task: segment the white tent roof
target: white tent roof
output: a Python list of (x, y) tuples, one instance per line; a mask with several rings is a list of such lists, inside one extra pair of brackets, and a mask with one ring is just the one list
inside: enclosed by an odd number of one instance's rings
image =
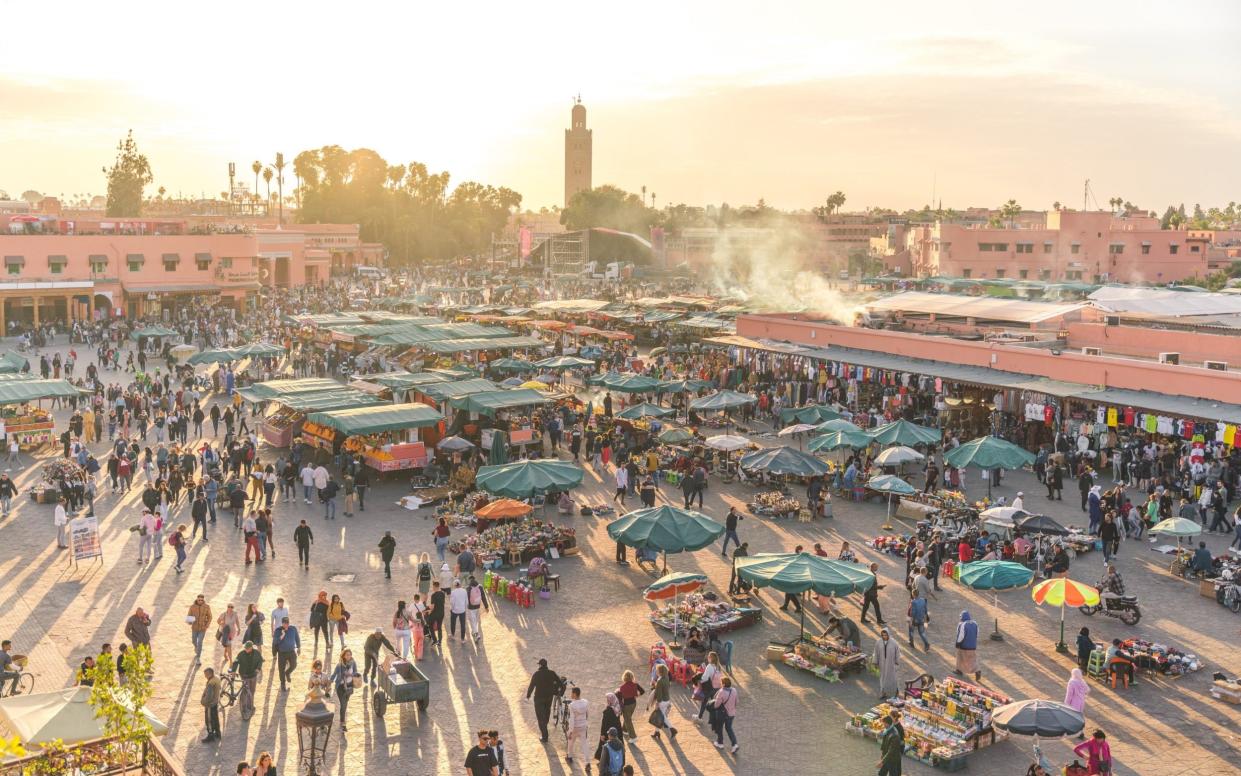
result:
[(1134, 316), (1167, 317), (1191, 317), (1196, 316), (1241, 314), (1241, 295), (1233, 294), (1174, 291), (1163, 289), (1118, 287), (1103, 287), (1090, 294), (1088, 298), (1096, 306), (1106, 311)]
[[(12, 696), (0, 699), (0, 722), (27, 746), (39, 746), (60, 739), (67, 745), (104, 738), (101, 720), (97, 718), (89, 701), (91, 688), (83, 686), (68, 688), (51, 692)], [(145, 708), (144, 714), (156, 736), (167, 735), (168, 727)]]
[(921, 292), (905, 292), (878, 299), (865, 305), (872, 311), (888, 311), (921, 314), (934, 314), (947, 317), (970, 318), (1032, 324), (1059, 318), (1082, 309), (1086, 305), (1078, 303), (1063, 304), (984, 296), (980, 297), (951, 294), (936, 294)]

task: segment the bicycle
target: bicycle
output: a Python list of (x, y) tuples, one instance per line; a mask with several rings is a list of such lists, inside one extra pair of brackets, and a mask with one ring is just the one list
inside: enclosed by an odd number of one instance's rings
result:
[(568, 743), (570, 720), (570, 701), (566, 696), (569, 688), (575, 686), (569, 679), (563, 679), (560, 685), (559, 691), (553, 698), (553, 727), (561, 729), (567, 747)]
[(220, 708), (227, 708), (232, 706), (238, 698), (243, 687), (239, 675), (231, 671), (221, 675), (221, 693), (219, 701)]
[(18, 673), (16, 691), (13, 691), (13, 677), (9, 676), (0, 681), (0, 698), (11, 697), (14, 695), (28, 695), (33, 692), (34, 682), (34, 675), (29, 672), (23, 671)]

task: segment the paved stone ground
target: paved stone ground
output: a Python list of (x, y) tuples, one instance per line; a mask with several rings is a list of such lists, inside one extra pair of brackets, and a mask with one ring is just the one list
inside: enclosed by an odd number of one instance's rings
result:
[[(389, 624), (397, 598), (413, 599), (415, 558), (432, 547), (429, 519), (394, 506), (405, 485), (394, 480), (373, 488), (366, 513), (325, 523), (319, 505), (281, 504), (276, 510), (277, 558), (246, 567), (239, 535), (221, 518), (209, 544), (193, 543), (184, 575), (173, 572), (171, 551), (150, 568), (135, 564), (138, 490), (123, 498), (104, 493), (97, 505), (105, 548), (104, 562), (71, 569), (55, 546), (50, 507), (23, 500), (0, 524), (0, 631), (31, 655), (40, 691), (70, 683), (73, 667), (105, 641), (119, 642), (125, 619), (137, 605), (152, 611), (157, 695), (150, 706), (172, 728), (166, 742), (192, 774), (231, 774), (237, 761), (270, 749), (283, 772), (292, 774), (297, 746), (294, 719), (312, 652), (307, 643), (296, 673), (298, 690), (282, 695), (269, 671), (259, 686), (258, 713), (247, 723), (232, 709), (224, 717), (224, 741), (202, 745), (201, 674), (194, 665), (185, 612), (196, 593), (205, 593), (217, 614), (229, 602), (271, 610), (278, 595), (289, 601), (304, 634), (309, 603), (319, 589), (341, 594), (353, 616), (349, 645), (357, 648), (370, 627)], [(649, 646), (664, 635), (649, 623), (640, 590), (652, 579), (634, 567), (616, 567), (603, 518), (573, 518), (583, 553), (554, 563), (563, 579), (561, 593), (529, 610), (501, 601), (484, 620), (485, 640), (478, 646), (452, 643), (420, 664), (432, 681), (432, 702), (424, 717), (411, 706), (392, 706), (382, 720), (369, 712), (370, 689), (356, 692), (348, 710), (349, 732), (332, 734), (330, 773), (446, 774), (459, 768), (476, 728), (503, 730), (513, 773), (566, 775), (582, 769), (565, 763), (563, 738), (539, 744), (532, 706), (523, 697), (529, 674), (540, 656), (580, 686), (592, 705), (592, 730), (607, 693), (627, 668), (645, 675)], [(1107, 730), (1121, 774), (1236, 774), (1239, 710), (1207, 696), (1211, 671), (1241, 672), (1236, 645), (1240, 619), (1165, 572), (1166, 559), (1143, 542), (1126, 542), (1119, 563), (1130, 591), (1142, 596), (1144, 619), (1132, 632), (1117, 621), (1067, 613), (1068, 634), (1088, 623), (1097, 637), (1135, 635), (1176, 645), (1203, 656), (1207, 669), (1178, 681), (1149, 680), (1117, 692), (1092, 682), (1087, 724)], [(763, 623), (735, 634), (734, 673), (741, 691), (736, 731), (742, 744), (738, 755), (722, 754), (689, 719), (695, 710), (687, 692), (677, 692), (674, 712), (681, 734), (674, 744), (650, 740), (644, 722), (631, 760), (641, 774), (875, 773), (877, 746), (842, 731), (849, 714), (872, 705), (878, 681), (867, 675), (831, 685), (764, 659), (767, 641), (794, 635), (798, 622), (776, 608), (777, 596), (761, 594)], [(1018, 698), (1060, 698), (1073, 661), (1052, 651), (1059, 612), (1035, 606), (1025, 592), (1001, 595), (999, 623), (1008, 640), (980, 644), (985, 683)], [(790, 550), (796, 543), (824, 542), (834, 550), (844, 538), (859, 548), (880, 531), (882, 506), (836, 502), (836, 519), (808, 524), (748, 517), (739, 530), (754, 552)], [(954, 624), (963, 607), (985, 622), (993, 613), (990, 599), (949, 583), (932, 603), (932, 652), (903, 655), (903, 678), (951, 670)], [(1024, 774), (1030, 742), (1013, 738), (971, 756), (969, 769), (977, 774)], [(864, 549), (862, 560), (878, 560), (886, 588), (881, 599), (890, 623), (903, 627), (902, 562)], [(672, 557), (671, 568), (706, 573), (717, 591), (726, 586), (730, 566), (716, 551)], [(1078, 517), (1075, 503), (1046, 504), (1030, 474), (1008, 478), (1003, 493), (1025, 489), (1028, 508), (1071, 520)], [(744, 505), (748, 489), (711, 482), (704, 511), (721, 518), (729, 505)], [(305, 516), (317, 534), (309, 572), (296, 568), (291, 530)], [(399, 541), (393, 581), (384, 580), (375, 545), (387, 528)], [(596, 503), (609, 498), (609, 475), (588, 470), (580, 497)], [(1075, 562), (1071, 577), (1093, 583), (1101, 571), (1101, 557), (1090, 555)], [(1045, 749), (1057, 764), (1069, 759), (1067, 742), (1050, 742)], [(358, 574), (351, 584), (328, 585), (327, 573), (340, 570)], [(35, 482), (37, 466), (14, 472), (23, 490)], [(930, 769), (906, 760), (906, 773), (931, 773)], [(218, 646), (210, 643), (205, 654), (218, 664)], [(1221, 551), (1227, 540), (1210, 538), (1213, 549)]]

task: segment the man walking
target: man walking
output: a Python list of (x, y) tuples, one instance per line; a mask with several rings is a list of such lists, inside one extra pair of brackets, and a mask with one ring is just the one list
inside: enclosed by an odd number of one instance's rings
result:
[(280, 678), (281, 686), (281, 693), (287, 691), (287, 684), (291, 681), (300, 653), (300, 639), (297, 629), (290, 624), (290, 618), (286, 615), (281, 618), (281, 624), (273, 637), (273, 644), (277, 657), (277, 672)]
[(539, 659), (538, 667), (532, 676), (526, 694), (528, 700), (533, 693), (535, 710), (542, 742), (546, 743), (549, 737), (548, 730), (548, 722), (550, 718), (553, 699), (560, 689), (562, 682), (561, 678), (553, 671), (548, 668), (548, 663), (546, 659)]
[(581, 697), (581, 689), (575, 686), (570, 689), (572, 699), (569, 704), (570, 722), (567, 745), (567, 753), (566, 760), (570, 765), (573, 761), (575, 752), (580, 752), (582, 761), (589, 767), (590, 760), (588, 726), (588, 715), (589, 705), (587, 701)]
[(138, 607), (133, 615), (128, 618), (124, 631), (124, 635), (129, 638), (133, 647), (141, 645), (150, 647), (150, 633), (149, 628), (151, 620), (142, 608)]
[(390, 531), (385, 531), (384, 535), (379, 542), (378, 546), (384, 566), (385, 577), (391, 580), (391, 570), (390, 565), (394, 555), (396, 546), (395, 540), (392, 536)]
[(745, 519), (738, 512), (735, 507), (730, 507), (729, 511), (726, 517), (726, 529), (721, 554), (727, 558), (727, 549), (730, 539), (737, 546), (741, 545), (737, 531), (738, 524), (740, 520)]
[(212, 668), (208, 667), (204, 671), (206, 682), (200, 701), (204, 709), (206, 737), (201, 740), (202, 743), (209, 743), (220, 739), (221, 735), (219, 715), (219, 702), (221, 695), (221, 682)]
[(614, 497), (614, 504), (618, 501), (623, 508), (625, 505), (625, 499), (628, 487), (628, 470), (623, 466), (618, 465), (614, 473), (616, 489)]
[(7, 471), (0, 475), (0, 506), (4, 516), (8, 515), (10, 511), (12, 498), (16, 496), (18, 492)]
[[(57, 545), (58, 549), (64, 549), (68, 548), (68, 531), (67, 526), (68, 520), (66, 508), (66, 500), (63, 496), (58, 499), (54, 512), (54, 525), (57, 531)], [(141, 561), (141, 542), (140, 544), (140, 563)], [(7, 508), (5, 512), (7, 515)]]
[(462, 588), (460, 578), (454, 582), (450, 597), (450, 636), (456, 636), (458, 623), (460, 624), (461, 640), (464, 644), (466, 637), (466, 613), (468, 609), (468, 593)]
[(201, 654), (206, 631), (213, 622), (211, 607), (206, 603), (204, 594), (199, 594), (189, 608), (187, 618), (193, 618), (190, 624), (192, 641), (195, 651), (195, 664), (201, 663)]
[(299, 564), (307, 569), (309, 568), (310, 548), (313, 543), (313, 534), (305, 519), (301, 519), (294, 533), (294, 541), (298, 548)]
[[(323, 486), (319, 490), (319, 495), (325, 506), (325, 519), (335, 520), (336, 515), (336, 503), (335, 499), (339, 489), (339, 485), (329, 475)], [(316, 483), (319, 477), (316, 473)]]
[(468, 578), (467, 595), (467, 618), (475, 643), (481, 639), (481, 607), (489, 611), (489, 603), (483, 588), (471, 574)]
[(369, 485), (369, 475), (366, 466), (360, 466), (355, 477), (354, 487), (356, 492), (359, 510), (360, 512), (365, 511), (365, 495)]
[(881, 626), (886, 624), (882, 617), (878, 596), (878, 591), (886, 586), (878, 584), (878, 569), (879, 567), (877, 563), (871, 563), (869, 569), (875, 577), (876, 582), (863, 593), (863, 603), (860, 617), (861, 623), (870, 624), (866, 617), (870, 608), (873, 607), (877, 624)]
[(315, 469), (308, 461), (301, 471), (300, 475), (303, 488), (303, 496), (306, 504), (310, 504), (310, 494), (315, 482)]

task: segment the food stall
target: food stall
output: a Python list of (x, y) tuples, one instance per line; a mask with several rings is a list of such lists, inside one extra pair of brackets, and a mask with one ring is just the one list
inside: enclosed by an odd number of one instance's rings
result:
[(470, 378), (462, 380), (456, 380), (427, 383), (411, 388), (408, 393), (409, 401), (416, 401), (436, 407), (446, 414), (450, 408), (450, 400), (479, 393), (501, 391), (502, 387), (485, 378)]
[(330, 443), (360, 454), (367, 465), (381, 472), (424, 467), (428, 460), (427, 445), (433, 445), (440, 435), (435, 431), (423, 431), (441, 425), (444, 417), (435, 409), (422, 404), (380, 404), (347, 409), (311, 413), (303, 427), (304, 434)]
[(307, 413), (380, 405), (381, 401), (378, 397), (355, 389), (344, 388), (336, 390), (303, 393), (267, 400), (276, 408), (259, 423), (259, 432), (265, 441), (276, 447), (288, 447), (294, 438), (301, 435)]
[(454, 379), (441, 373), (428, 371), (415, 373), (405, 372), (395, 372), (373, 375), (368, 375), (364, 378), (369, 382), (388, 387), (392, 392), (394, 401), (399, 402), (409, 401), (409, 392), (416, 389), (420, 386), (436, 383), (443, 383)]
[(884, 717), (894, 711), (898, 713), (905, 731), (906, 755), (929, 765), (951, 771), (963, 769), (968, 753), (996, 741), (996, 732), (991, 723), (992, 710), (1012, 701), (1007, 696), (955, 678), (950, 677), (938, 683), (931, 681), (924, 686), (918, 682), (908, 682), (902, 698), (889, 700), (861, 713), (855, 714), (846, 724), (846, 731), (877, 740), (885, 727)]
[[(494, 419), (499, 427), (507, 426), (508, 441), (511, 446), (530, 444), (536, 440), (533, 423), (518, 411), (548, 403), (550, 399), (538, 391), (531, 389), (489, 391), (470, 394), (448, 401), (452, 408), (470, 413), (471, 419), (484, 416)], [(484, 429), (480, 439), (482, 449), (490, 450), (492, 435), (485, 433), (491, 429)]]
[(4, 424), (0, 432), (16, 439), (21, 449), (31, 449), (52, 441), (54, 437), (54, 423), (50, 412), (30, 404), (41, 399), (78, 397), (82, 391), (64, 379), (43, 379), (31, 378), (21, 374), (5, 374), (0, 381), (0, 423)]

